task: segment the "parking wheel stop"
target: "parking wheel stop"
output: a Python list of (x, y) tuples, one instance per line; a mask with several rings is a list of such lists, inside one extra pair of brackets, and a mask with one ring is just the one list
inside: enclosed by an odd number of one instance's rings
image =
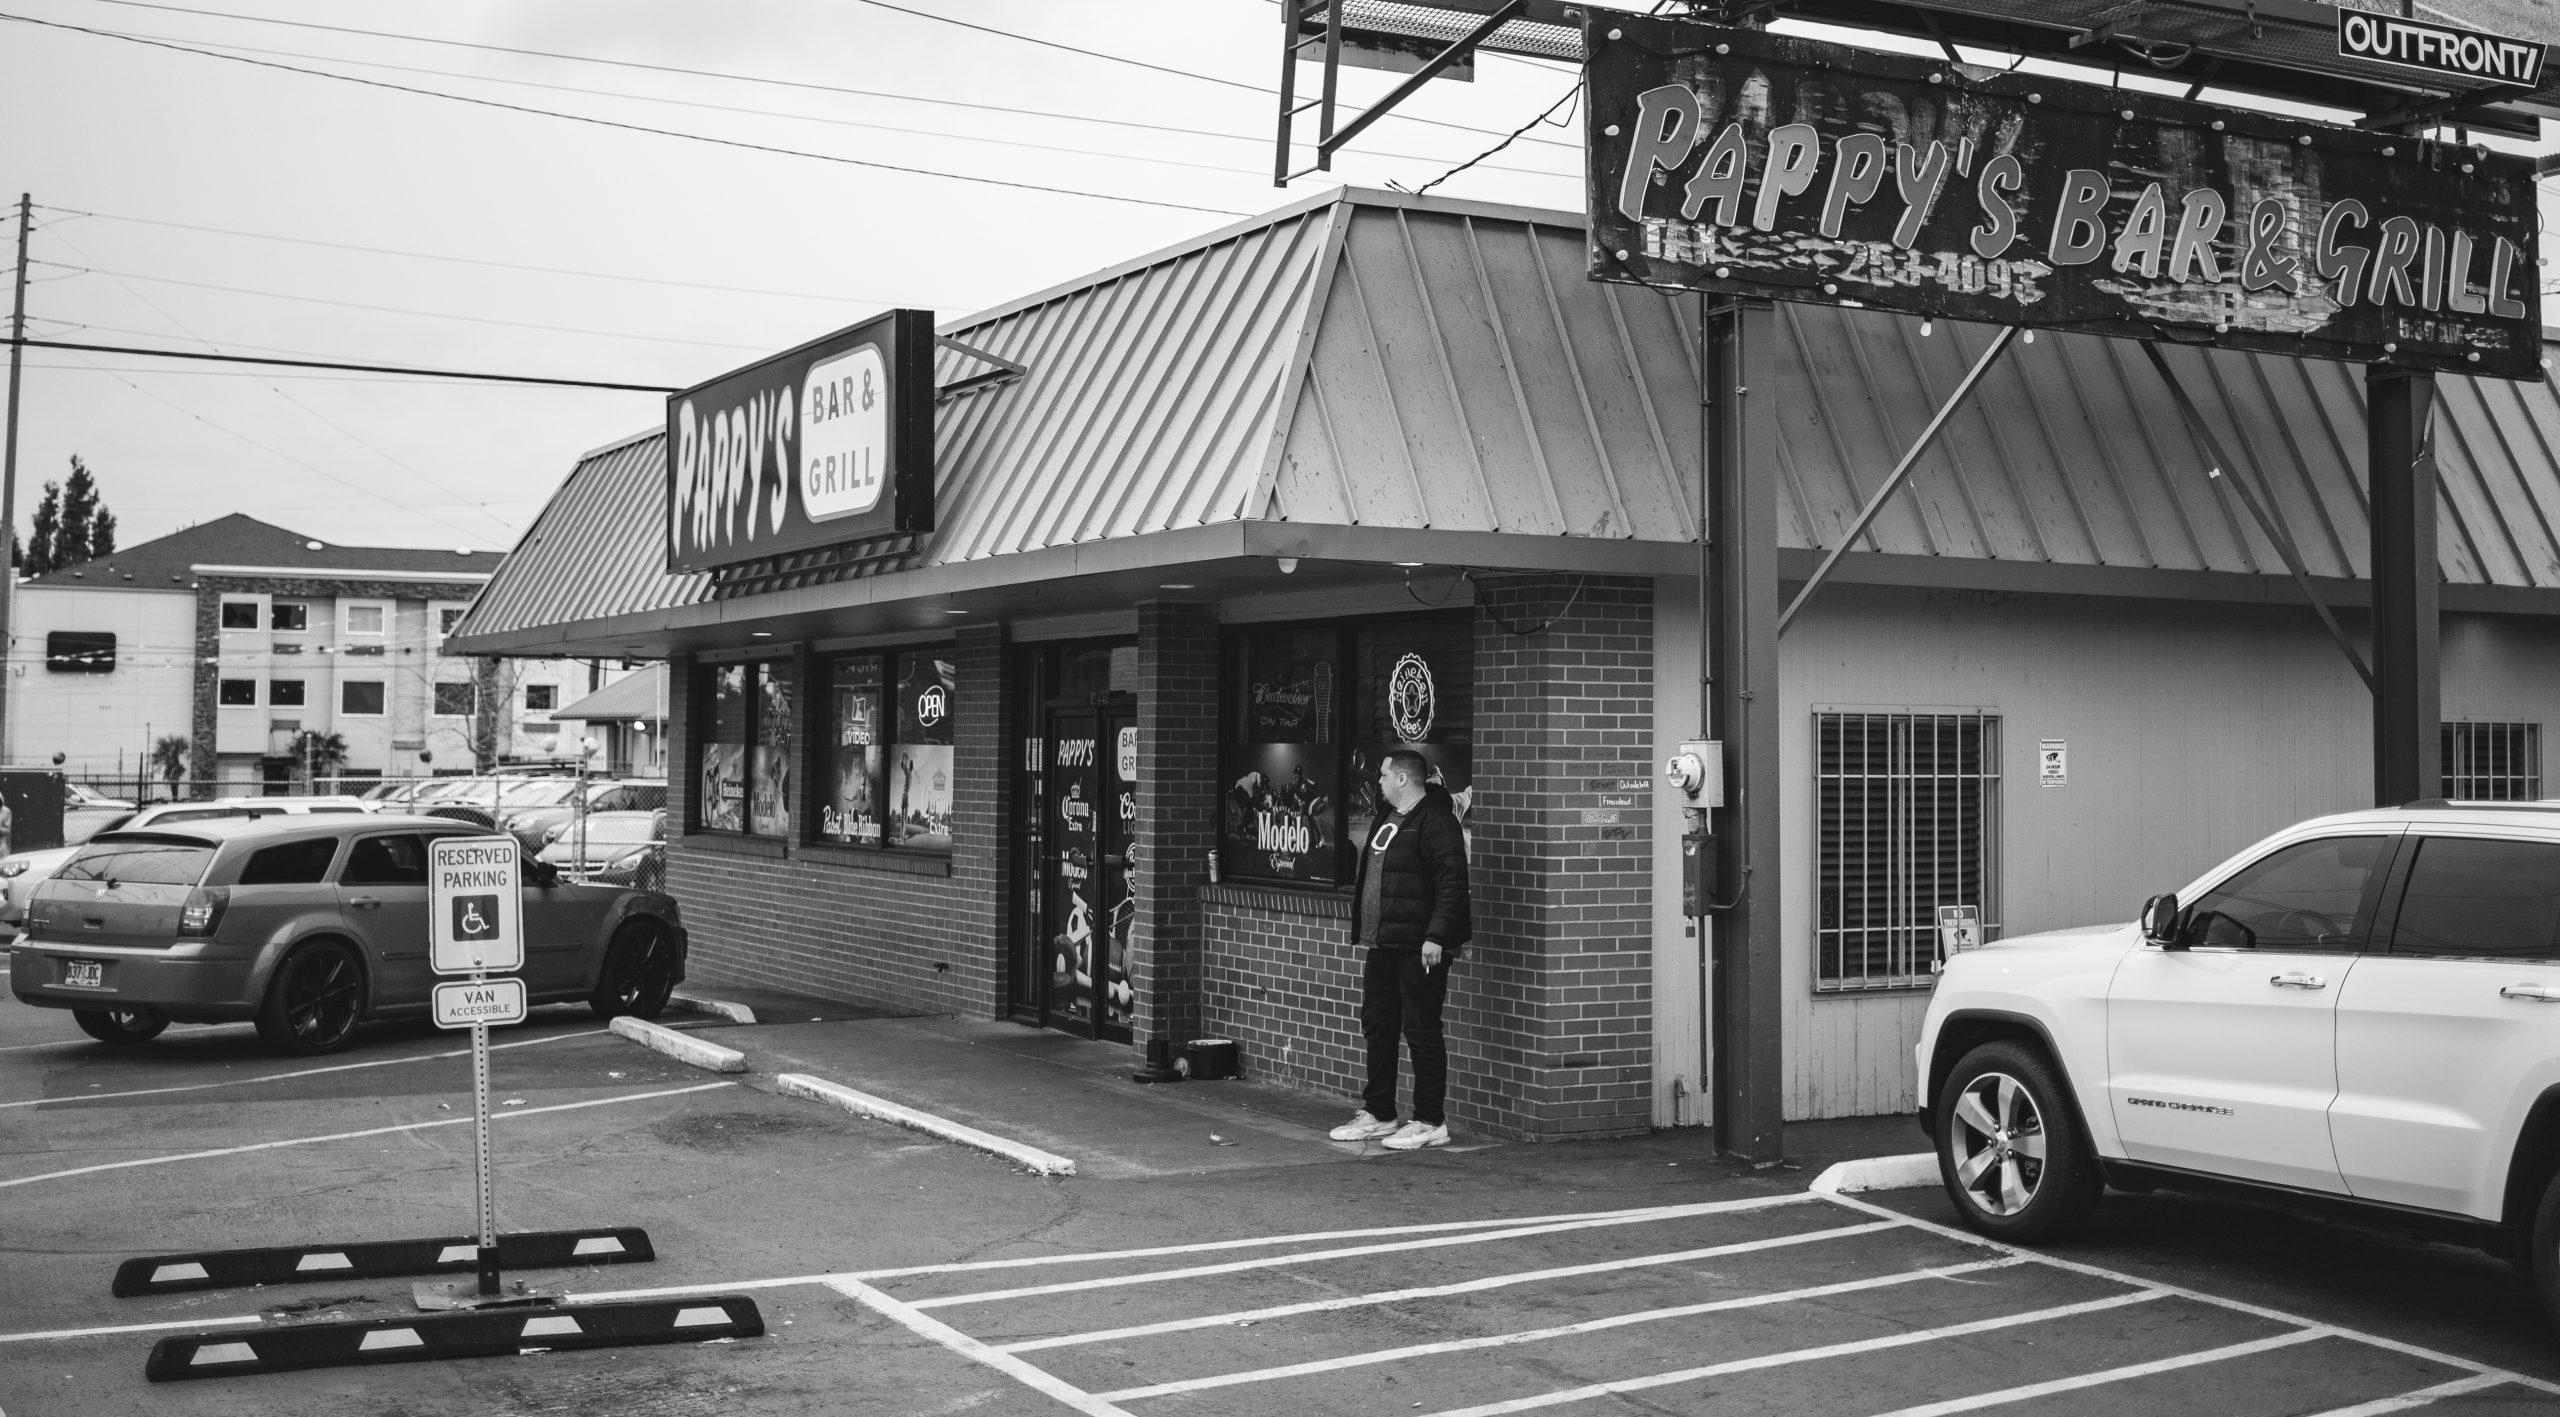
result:
[(762, 1337), (766, 1329), (753, 1299), (732, 1295), (458, 1312), (426, 1316), (290, 1325), (246, 1331), (238, 1329), (162, 1338), (154, 1346), (144, 1369), (148, 1380), (161, 1382), (383, 1363), (516, 1355), (530, 1351), (580, 1349)]
[[(123, 1261), (114, 1277), (112, 1293), (119, 1297), (265, 1284), (475, 1272), (478, 1252), (476, 1238), (464, 1236), (366, 1243), (257, 1248), (144, 1257)], [(636, 1227), (608, 1227), (578, 1230), (504, 1233), (498, 1237), (498, 1262), (506, 1271), (654, 1261), (655, 1254), (645, 1230)]]

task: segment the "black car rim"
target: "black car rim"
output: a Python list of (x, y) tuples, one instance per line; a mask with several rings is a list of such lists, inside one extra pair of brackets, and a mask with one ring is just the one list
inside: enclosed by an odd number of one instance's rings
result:
[(320, 950), (296, 960), (288, 977), (284, 995), (284, 1016), (296, 1040), (308, 1044), (328, 1044), (342, 1038), (354, 1027), (362, 987), (353, 962), (340, 950)]
[(2045, 1165), (2048, 1136), (2031, 1090), (2007, 1073), (1987, 1072), (1972, 1080), (1957, 1095), (1947, 1141), (1958, 1184), (1975, 1204), (1992, 1216), (2013, 1216), (2030, 1206), (2038, 1192)]
[(154, 1017), (147, 1011), (127, 1009), (108, 1010), (108, 1016), (116, 1028), (125, 1032), (138, 1032), (151, 1026)]
[(615, 955), (618, 962), (613, 997), (617, 1005), (627, 1010), (654, 999), (671, 987), (673, 951), (663, 932), (645, 929), (634, 934)]

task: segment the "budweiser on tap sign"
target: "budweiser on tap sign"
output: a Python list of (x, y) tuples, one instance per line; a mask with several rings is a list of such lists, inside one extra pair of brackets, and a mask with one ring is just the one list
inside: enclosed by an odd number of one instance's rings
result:
[(2531, 162), (2478, 148), (1752, 31), (1596, 12), (1587, 31), (1593, 278), (2027, 326), (2522, 378), (2539, 377), (2541, 346)]
[(926, 533), (934, 527), (934, 327), (929, 311), (896, 310), (668, 398), (667, 436), (669, 570), (687, 572), (902, 533)]

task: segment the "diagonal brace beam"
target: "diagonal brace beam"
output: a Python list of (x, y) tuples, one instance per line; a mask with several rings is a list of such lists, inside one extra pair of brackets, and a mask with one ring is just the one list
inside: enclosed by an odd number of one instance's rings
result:
[(2020, 326), (2002, 327), (1876, 491), (1870, 496), (1855, 519), (1779, 617), (1777, 629), (1781, 635), (1827, 579), (1841, 557), (1856, 543), (1889, 499), (1900, 489), (1922, 456), (1941, 433), (1958, 407), (1966, 400), (2019, 333)]
[(2207, 476), (2224, 478), (2237, 492), (2260, 529), (2279, 554), (2297, 586), (2371, 693), (2377, 689), (2374, 674), (2337, 619), (2315, 590), (2297, 548), (2261, 502), (2236, 463), (2232, 461), (2154, 342), (2145, 340), (2141, 345), (2150, 362), (2161, 375), (2191, 432), (2202, 442), (2214, 464)]
[(1507, 0), (1481, 23), (1424, 64), (1397, 87), (1336, 132), (1325, 135), (1319, 145), (1319, 154), (1326, 159), (1451, 65), (1470, 54), (1474, 48), (1528, 8), (1528, 0)]

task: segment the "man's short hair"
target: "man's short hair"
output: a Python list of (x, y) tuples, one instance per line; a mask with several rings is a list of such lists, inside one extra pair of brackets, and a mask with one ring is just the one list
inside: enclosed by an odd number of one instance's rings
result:
[(1387, 753), (1382, 760), (1382, 767), (1398, 769), (1417, 783), (1427, 782), (1430, 774), (1430, 766), (1427, 759), (1416, 750), (1400, 748)]

